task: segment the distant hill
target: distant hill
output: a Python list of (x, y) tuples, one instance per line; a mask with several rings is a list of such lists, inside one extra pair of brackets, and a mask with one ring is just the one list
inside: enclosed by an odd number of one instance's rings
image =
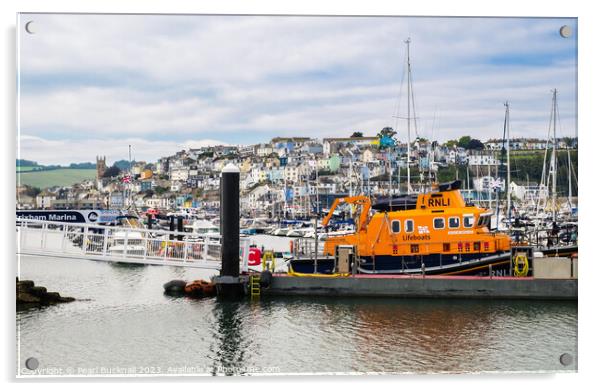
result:
[(23, 159), (16, 159), (16, 166), (19, 167), (32, 167), (39, 166), (37, 162)]
[(130, 163), (130, 161), (124, 160), (118, 160), (120, 161), (116, 161), (113, 165), (117, 166), (120, 170), (125, 171), (126, 171), (130, 168), (130, 164), (132, 165), (136, 164), (138, 162), (133, 161)]
[(96, 169), (96, 164), (94, 163), (89, 162), (85, 162), (83, 163), (71, 163), (69, 166), (69, 168), (74, 169)]
[(68, 166), (54, 165), (41, 165), (34, 161), (27, 160), (23, 159), (16, 159), (16, 168), (17, 172), (39, 171), (48, 170), (52, 170), (64, 168), (73, 169), (96, 169), (96, 164), (90, 162), (76, 163), (72, 163)]
[(95, 178), (96, 176), (96, 169), (91, 169), (61, 168), (46, 170), (17, 171), (17, 185), (27, 185), (42, 189), (55, 186), (70, 186), (76, 183)]

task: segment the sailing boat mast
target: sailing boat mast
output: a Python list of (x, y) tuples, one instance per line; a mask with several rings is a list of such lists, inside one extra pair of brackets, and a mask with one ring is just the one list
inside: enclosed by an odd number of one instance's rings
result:
[(128, 210), (131, 210), (132, 206), (131, 195), (131, 190), (130, 185), (132, 178), (132, 161), (131, 148), (131, 144), (129, 144), (128, 147), (128, 172), (127, 176), (129, 177), (129, 181), (126, 184), (126, 188), (125, 188), (127, 200), (128, 208)]
[(557, 89), (553, 89), (553, 143), (551, 161), (550, 165), (550, 169), (552, 173), (552, 212), (553, 222), (556, 222), (557, 206), (557, 137), (556, 133), (557, 115)]
[(410, 193), (411, 191), (411, 186), (410, 179), (411, 181), (410, 168), (410, 137), (411, 139), (410, 122), (411, 118), (410, 113), (410, 84), (411, 80), (410, 53), (410, 39), (409, 37), (405, 42), (407, 46), (407, 82), (407, 144), (407, 192)]
[(492, 206), (491, 191), (492, 186), (491, 167), (491, 159), (488, 159), (488, 207), (490, 210)]
[(507, 213), (508, 225), (510, 228), (511, 220), (511, 202), (510, 181), (511, 177), (510, 170), (510, 145), (511, 145), (509, 129), (510, 129), (509, 122), (509, 104), (507, 100), (504, 105), (506, 106), (504, 125), (504, 133), (506, 137), (507, 142), (506, 157), (506, 170), (507, 178), (506, 182), (507, 208)]
[(571, 150), (567, 142), (566, 150), (566, 154), (568, 166), (569, 189), (569, 195), (568, 202), (569, 210), (572, 211), (573, 207), (573, 187), (572, 178), (571, 178), (573, 175), (571, 171)]

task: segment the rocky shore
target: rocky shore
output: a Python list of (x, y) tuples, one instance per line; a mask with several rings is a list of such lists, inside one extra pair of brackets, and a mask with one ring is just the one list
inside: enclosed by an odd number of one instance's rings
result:
[(17, 276), (16, 283), (16, 300), (17, 310), (25, 309), (33, 307), (39, 307), (75, 301), (75, 299), (71, 297), (63, 297), (57, 292), (48, 292), (46, 288), (41, 286), (35, 286), (34, 282), (30, 280), (25, 280), (19, 281)]

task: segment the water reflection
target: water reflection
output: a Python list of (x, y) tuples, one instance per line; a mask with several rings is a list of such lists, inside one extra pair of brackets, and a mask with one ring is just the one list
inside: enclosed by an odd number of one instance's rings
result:
[(246, 374), (245, 355), (246, 346), (243, 332), (242, 307), (247, 304), (239, 301), (221, 299), (217, 300), (212, 312), (215, 318), (214, 343), (217, 347), (211, 349), (213, 355), (212, 360), (211, 371), (211, 375), (224, 374), (229, 376), (239, 374)]

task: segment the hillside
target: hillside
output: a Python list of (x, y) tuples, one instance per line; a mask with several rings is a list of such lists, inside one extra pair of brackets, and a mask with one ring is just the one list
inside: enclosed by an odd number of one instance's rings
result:
[(96, 178), (96, 169), (75, 169), (63, 168), (61, 169), (43, 171), (22, 171), (17, 174), (17, 185), (27, 185), (40, 188), (45, 188), (55, 186), (69, 186), (82, 181)]

